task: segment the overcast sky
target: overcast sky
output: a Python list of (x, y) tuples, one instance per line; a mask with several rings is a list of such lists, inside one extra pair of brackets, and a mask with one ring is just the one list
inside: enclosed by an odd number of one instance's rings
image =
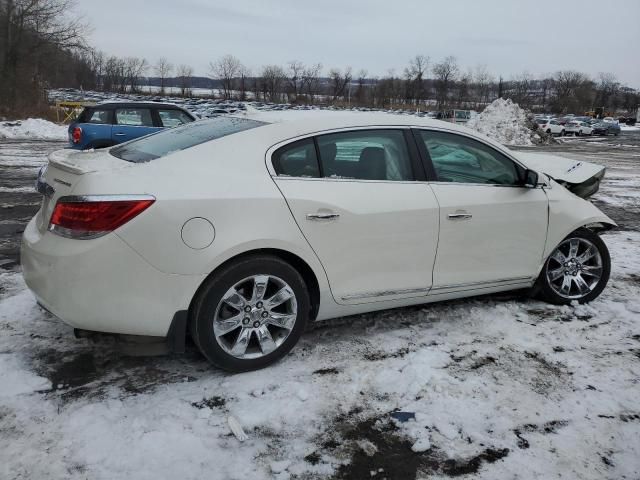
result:
[(621, 81), (640, 89), (640, 0), (345, 0), (237, 0), (233, 1), (201, 0), (109, 0), (82, 0), (77, 7), (94, 29), (89, 37), (93, 45), (109, 54), (146, 57), (152, 64), (162, 55), (175, 64), (184, 63), (194, 67), (196, 75), (208, 75), (210, 62), (227, 53), (235, 55), (256, 74), (264, 64), (277, 63), (283, 65), (294, 59), (309, 63), (321, 62), (325, 68), (352, 66), (355, 72), (365, 68), (370, 76), (383, 75), (392, 67), (399, 75), (413, 55), (424, 54), (436, 61), (453, 54), (465, 70), (484, 63), (492, 73), (508, 78), (525, 70), (536, 75), (567, 69), (579, 70), (595, 76), (600, 72), (613, 72)]

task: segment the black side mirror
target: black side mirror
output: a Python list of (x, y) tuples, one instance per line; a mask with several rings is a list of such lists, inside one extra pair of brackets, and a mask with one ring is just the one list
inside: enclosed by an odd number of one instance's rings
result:
[(534, 171), (526, 169), (524, 179), (524, 185), (525, 187), (534, 188), (539, 185), (538, 184), (539, 175)]

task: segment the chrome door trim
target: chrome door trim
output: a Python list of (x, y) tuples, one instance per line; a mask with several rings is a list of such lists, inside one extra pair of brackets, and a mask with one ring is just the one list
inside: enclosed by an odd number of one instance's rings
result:
[(342, 296), (340, 300), (347, 301), (357, 300), (364, 299), (373, 298), (385, 296), (393, 296), (411, 294), (421, 294), (425, 295), (429, 293), (429, 288), (411, 288), (413, 289), (393, 290), (389, 290), (374, 292), (370, 292), (355, 294), (351, 294)]
[(459, 284), (452, 284), (435, 287), (431, 289), (430, 293), (439, 291), (443, 290), (458, 289), (462, 289), (478, 287), (487, 288), (485, 287), (499, 286), (503, 284), (517, 283), (526, 282), (532, 282), (536, 277), (524, 276), (526, 277), (514, 277), (496, 280), (465, 283)]

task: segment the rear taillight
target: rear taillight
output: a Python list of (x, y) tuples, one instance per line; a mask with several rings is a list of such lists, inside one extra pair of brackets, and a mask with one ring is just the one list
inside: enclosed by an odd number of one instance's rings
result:
[(149, 207), (155, 201), (154, 197), (146, 195), (101, 195), (97, 196), (77, 196), (61, 197), (58, 201), (52, 214), (49, 225), (49, 231), (68, 238), (87, 239), (100, 237), (116, 229), (131, 220)]
[(75, 127), (72, 132), (72, 141), (74, 144), (78, 144), (81, 142), (82, 136), (82, 129), (79, 127)]

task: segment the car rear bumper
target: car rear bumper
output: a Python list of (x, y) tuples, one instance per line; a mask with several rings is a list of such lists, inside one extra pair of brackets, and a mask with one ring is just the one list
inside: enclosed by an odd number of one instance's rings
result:
[(188, 309), (191, 297), (204, 277), (199, 275), (183, 275), (167, 274), (156, 269), (149, 264), (114, 233), (92, 240), (75, 240), (60, 237), (50, 232), (43, 233), (38, 230), (35, 216), (27, 226), (23, 235), (21, 250), (21, 260), (25, 282), (32, 291), (40, 304), (54, 315), (75, 328), (87, 330), (135, 335), (166, 336), (175, 312)]

